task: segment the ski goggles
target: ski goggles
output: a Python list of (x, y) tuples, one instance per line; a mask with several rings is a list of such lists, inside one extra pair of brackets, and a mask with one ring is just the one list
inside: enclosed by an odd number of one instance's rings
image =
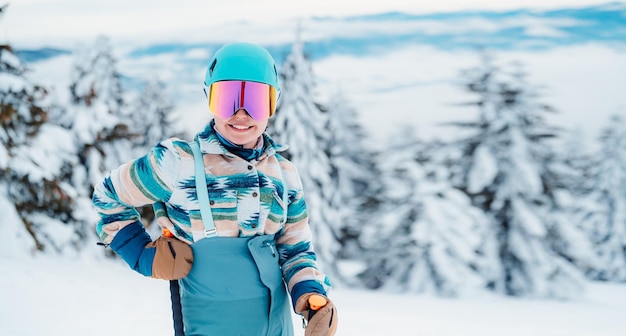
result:
[(262, 121), (266, 120), (274, 114), (278, 97), (278, 92), (273, 86), (259, 82), (232, 80), (213, 82), (209, 87), (205, 86), (204, 90), (208, 98), (208, 103), (210, 111), (216, 116), (225, 119), (232, 117), (238, 110), (243, 109), (256, 121)]

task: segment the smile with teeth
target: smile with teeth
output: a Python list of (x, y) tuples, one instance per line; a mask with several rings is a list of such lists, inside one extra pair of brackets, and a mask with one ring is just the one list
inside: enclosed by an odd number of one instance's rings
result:
[(231, 124), (230, 126), (236, 129), (242, 130), (246, 130), (252, 128), (252, 126), (241, 125), (237, 125)]

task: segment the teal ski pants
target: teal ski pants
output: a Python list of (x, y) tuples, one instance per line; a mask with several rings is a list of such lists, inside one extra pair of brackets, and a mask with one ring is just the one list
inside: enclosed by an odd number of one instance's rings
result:
[(191, 245), (194, 255), (194, 262), (189, 275), (180, 280), (181, 303), (185, 336), (294, 336), (289, 300), (278, 262), (278, 257), (273, 236), (265, 235), (246, 238), (214, 237), (203, 239)]

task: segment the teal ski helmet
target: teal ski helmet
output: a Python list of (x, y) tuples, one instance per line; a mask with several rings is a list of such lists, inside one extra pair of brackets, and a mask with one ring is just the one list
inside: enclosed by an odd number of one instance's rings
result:
[(215, 82), (225, 80), (233, 80), (250, 81), (268, 84), (272, 86), (279, 92), (280, 90), (277, 72), (274, 59), (266, 49), (255, 43), (241, 42), (236, 42), (227, 44), (217, 50), (210, 61), (205, 77), (204, 86), (208, 87)]

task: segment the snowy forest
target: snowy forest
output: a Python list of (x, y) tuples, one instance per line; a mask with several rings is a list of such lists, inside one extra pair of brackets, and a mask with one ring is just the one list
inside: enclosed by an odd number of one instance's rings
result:
[[(593, 147), (579, 141), (576, 131), (549, 124), (547, 116), (559, 112), (542, 98), (542, 84), (527, 81), (529, 70), (521, 63), (500, 63), (497, 56), (480, 50), (481, 61), (468, 69), (458, 69), (458, 97), (473, 97), (457, 101), (458, 108), (473, 111), (476, 120), (450, 121), (444, 126), (455, 129), (456, 138), (449, 141), (420, 139), (410, 127), (400, 130), (382, 148), (374, 150), (357, 118), (358, 112), (340, 91), (321, 93), (303, 42), (295, 38), (290, 52), (279, 66), (282, 92), (276, 115), (270, 121), (268, 132), (279, 142), (290, 145), (286, 156), (296, 164), (302, 177), (318, 259), (337, 286), (406, 293), (424, 293), (453, 297), (482, 290), (507, 296), (566, 299), (580, 295), (588, 281), (626, 282), (626, 117), (613, 115)], [(142, 78), (139, 85), (126, 85), (108, 37), (102, 36), (75, 52), (64, 95), (39, 83), (10, 45), (0, 45), (0, 207), (5, 244), (0, 245), (0, 256), (53, 254), (71, 257), (86, 253), (116, 258), (109, 250), (96, 246), (95, 225), (98, 218), (90, 202), (94, 186), (108, 171), (148, 151), (161, 140), (174, 136), (192, 140), (193, 134), (175, 127), (174, 102), (168, 100), (168, 85), (158, 78)], [(153, 233), (160, 231), (152, 221), (152, 208), (141, 209), (145, 225)], [(0, 16), (9, 14), (4, 6)]]

